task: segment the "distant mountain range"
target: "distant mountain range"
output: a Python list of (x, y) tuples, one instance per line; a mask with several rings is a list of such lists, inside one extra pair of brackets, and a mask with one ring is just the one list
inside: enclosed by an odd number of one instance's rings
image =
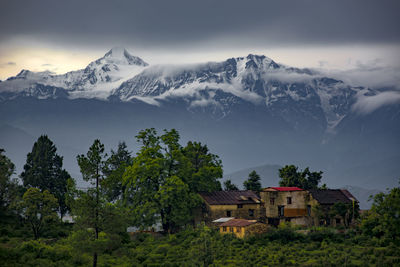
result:
[(263, 55), (249, 55), (245, 57), (230, 58), (225, 61), (186, 65), (150, 65), (140, 58), (132, 55), (126, 49), (117, 47), (112, 49), (99, 59), (92, 62), (84, 69), (58, 75), (48, 72), (32, 72), (24, 69), (16, 76), (0, 82), (0, 125), (1, 135), (0, 145), (10, 152), (19, 169), (25, 160), (26, 153), (32, 148), (26, 145), (43, 133), (49, 134), (64, 154), (66, 165), (72, 173), (79, 173), (75, 159), (76, 153), (84, 153), (95, 138), (99, 138), (110, 147), (115, 147), (119, 140), (127, 140), (134, 152), (137, 146), (132, 140), (139, 130), (148, 127), (162, 129), (177, 128), (182, 136), (182, 141), (197, 140), (207, 143), (212, 152), (221, 156), (226, 174), (267, 162), (272, 165), (296, 164), (303, 168), (309, 166), (314, 170), (324, 170), (324, 181), (333, 186), (351, 185), (382, 189), (397, 185), (400, 171), (400, 103), (393, 98), (399, 93), (391, 88), (368, 88), (351, 86), (339, 80), (330, 78), (315, 70), (294, 68), (280, 64)]

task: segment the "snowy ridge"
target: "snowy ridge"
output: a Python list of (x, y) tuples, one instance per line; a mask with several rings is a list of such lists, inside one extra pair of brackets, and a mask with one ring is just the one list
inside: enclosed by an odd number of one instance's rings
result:
[[(0, 92), (7, 92), (22, 93), (23, 96), (33, 96), (37, 95), (34, 91), (35, 86), (49, 86), (66, 89), (70, 98), (97, 98), (106, 99), (114, 88), (118, 87), (121, 83), (142, 71), (148, 64), (138, 57), (132, 56), (126, 49), (115, 47), (106, 53), (103, 57), (92, 62), (84, 69), (70, 72), (60, 75), (56, 75), (50, 72), (32, 72), (28, 70), (22, 70), (17, 76), (12, 77), (1, 83), (0, 88)], [(52, 97), (51, 93), (48, 97)]]
[(33, 72), (23, 69), (18, 75), (0, 83), (0, 102), (19, 97), (35, 97), (40, 99), (66, 97), (71, 99), (80, 98), (96, 98), (106, 100), (127, 101), (139, 100), (151, 105), (162, 107), (163, 103), (181, 100), (186, 104), (186, 109), (194, 111), (199, 108), (212, 113), (218, 113), (219, 119), (229, 115), (232, 109), (245, 103), (264, 107), (265, 112), (278, 115), (293, 125), (300, 125), (303, 118), (310, 118), (322, 125), (327, 133), (334, 133), (337, 125), (349, 114), (353, 112), (374, 110), (364, 108), (361, 103), (369, 103), (373, 96), (382, 104), (400, 102), (400, 96), (382, 92), (362, 87), (352, 87), (339, 80), (332, 79), (312, 70), (294, 68), (277, 63), (265, 56), (250, 54), (246, 57), (231, 58), (224, 61), (185, 65), (160, 65), (150, 66), (140, 58), (132, 55), (124, 48), (114, 47), (102, 57), (90, 63), (86, 68), (60, 75), (49, 72)]

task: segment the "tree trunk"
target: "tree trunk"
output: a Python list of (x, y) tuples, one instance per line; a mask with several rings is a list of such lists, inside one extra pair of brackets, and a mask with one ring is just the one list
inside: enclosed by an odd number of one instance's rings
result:
[(93, 257), (93, 267), (97, 267), (97, 254), (98, 253), (94, 252)]
[[(99, 211), (98, 213), (99, 205), (99, 171), (97, 168), (96, 175), (96, 204), (95, 221), (95, 240), (98, 240), (99, 229), (98, 224), (98, 219)], [(93, 259), (93, 267), (96, 267), (97, 265), (97, 252), (94, 252)]]

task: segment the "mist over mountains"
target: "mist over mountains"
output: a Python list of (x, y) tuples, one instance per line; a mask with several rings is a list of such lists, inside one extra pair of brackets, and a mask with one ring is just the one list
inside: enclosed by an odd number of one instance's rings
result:
[(239, 170), (267, 164), (276, 165), (294, 164), (302, 168), (309, 166), (312, 170), (324, 170), (323, 182), (333, 187), (354, 186), (383, 189), (397, 185), (400, 171), (400, 94), (391, 88), (369, 88), (358, 86), (351, 86), (340, 80), (328, 77), (315, 70), (294, 68), (280, 64), (263, 55), (251, 55), (215, 62), (187, 65), (148, 65), (145, 61), (122, 48), (113, 48), (102, 57), (91, 63), (84, 69), (58, 75), (48, 72), (32, 72), (24, 69), (16, 76), (0, 82), (0, 145), (6, 149), (6, 154), (16, 163), (19, 173), (34, 142), (40, 134), (48, 134), (58, 147), (59, 153), (64, 156), (64, 166), (76, 177), (80, 177), (75, 155), (86, 152), (95, 138), (100, 138), (109, 149), (116, 147), (118, 141), (125, 140), (135, 154), (137, 146), (133, 138), (139, 130), (152, 126), (158, 130), (175, 128), (181, 133), (183, 143), (189, 140), (200, 141), (207, 144), (212, 152), (220, 156), (223, 162), (225, 173), (232, 173)]

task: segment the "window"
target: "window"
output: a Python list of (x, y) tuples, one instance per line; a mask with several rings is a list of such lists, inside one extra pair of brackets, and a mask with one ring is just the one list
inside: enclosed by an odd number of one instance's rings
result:
[(249, 209), (248, 212), (250, 217), (253, 217), (254, 215), (254, 209)]
[(308, 216), (311, 216), (311, 205), (307, 205), (307, 212)]
[(230, 232), (234, 232), (234, 228), (232, 227), (230, 227)]
[(239, 204), (238, 203), (237, 208), (243, 208), (243, 204)]
[(292, 197), (287, 197), (287, 204), (292, 204)]
[(275, 205), (275, 198), (271, 197), (270, 200), (270, 205)]
[(223, 232), (225, 232), (227, 231), (227, 227), (225, 226), (223, 226), (223, 230), (222, 228)]
[(241, 232), (241, 227), (236, 227), (236, 232), (239, 233)]
[(340, 218), (336, 218), (336, 224), (341, 224), (341, 219)]
[(226, 215), (227, 217), (231, 217), (231, 211), (229, 209), (227, 212), (226, 210)]
[(278, 206), (278, 216), (282, 216), (283, 218), (284, 214), (284, 206)]

